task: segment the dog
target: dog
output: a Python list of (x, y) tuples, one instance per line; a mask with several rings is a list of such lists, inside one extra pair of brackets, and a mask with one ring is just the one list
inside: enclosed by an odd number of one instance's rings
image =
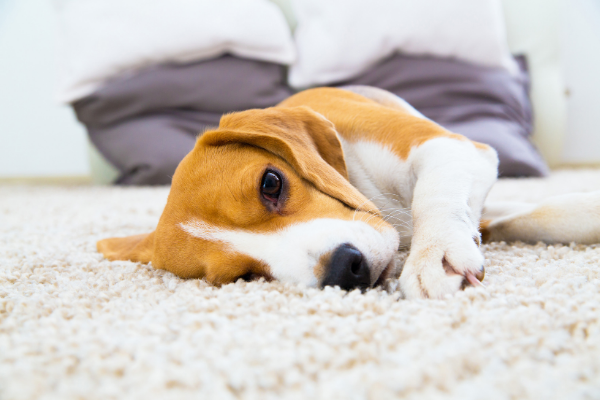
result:
[[(216, 285), (262, 277), (314, 287), (338, 286), (346, 290), (365, 290), (399, 275), (400, 287), (406, 298), (442, 298), (468, 285), (478, 285), (484, 276), (484, 258), (479, 248), (482, 241), (569, 242), (600, 243), (600, 192), (555, 197), (541, 204), (512, 203), (484, 204), (487, 195), (497, 178), (498, 157), (494, 149), (448, 131), (427, 118), (397, 96), (380, 89), (364, 86), (337, 88), (315, 88), (298, 93), (272, 108), (224, 114), (217, 129), (205, 131), (198, 139), (194, 149), (180, 163), (174, 175), (167, 203), (154, 233), (101, 240), (96, 247), (108, 260), (128, 260), (147, 263), (185, 278), (203, 278)], [(396, 257), (398, 250), (411, 248), (402, 267)]]

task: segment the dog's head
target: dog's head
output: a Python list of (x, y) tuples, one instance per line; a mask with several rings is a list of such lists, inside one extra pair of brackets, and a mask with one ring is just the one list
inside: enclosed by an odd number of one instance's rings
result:
[(378, 209), (349, 183), (341, 144), (331, 121), (305, 107), (245, 111), (224, 116), (218, 129), (204, 133), (176, 170), (166, 206), (155, 231), (149, 234), (101, 240), (97, 247), (108, 259), (150, 262), (156, 267), (170, 271), (182, 277), (202, 277), (213, 284), (223, 284), (242, 278), (263, 277), (313, 286), (338, 285), (345, 289), (369, 287), (386, 275), (393, 264), (393, 256), (398, 246), (398, 235), (395, 229), (383, 220)]

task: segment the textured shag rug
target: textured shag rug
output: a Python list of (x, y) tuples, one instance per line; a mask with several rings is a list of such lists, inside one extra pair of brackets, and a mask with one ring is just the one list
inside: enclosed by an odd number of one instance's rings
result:
[[(168, 193), (168, 188), (61, 187), (0, 185), (0, 399), (399, 399), (600, 399), (600, 246), (497, 243), (485, 245), (487, 289), (470, 288), (444, 300), (405, 301), (397, 291), (376, 289), (363, 294), (332, 289), (319, 290), (275, 283), (241, 281), (217, 289), (200, 280), (185, 280), (146, 265), (129, 262), (109, 262), (96, 252), (95, 242), (104, 237), (148, 232), (155, 227)], [(539, 200), (553, 194), (600, 189), (600, 170), (557, 171), (548, 179), (503, 180), (492, 190), (491, 200)]]

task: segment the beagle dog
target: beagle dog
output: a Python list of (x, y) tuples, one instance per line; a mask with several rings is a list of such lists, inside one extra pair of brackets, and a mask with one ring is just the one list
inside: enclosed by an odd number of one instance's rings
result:
[[(185, 278), (203, 278), (216, 285), (259, 277), (319, 287), (335, 284), (343, 289), (366, 289), (399, 275), (400, 287), (406, 298), (439, 298), (453, 293), (468, 283), (476, 286), (484, 277), (484, 258), (479, 248), (481, 242), (503, 240), (600, 243), (600, 192), (556, 197), (542, 204), (504, 203), (484, 206), (485, 199), (497, 176), (498, 157), (492, 148), (450, 132), (423, 116), (400, 98), (384, 90), (363, 86), (340, 88), (318, 88), (300, 92), (273, 108), (233, 113), (223, 116), (217, 129), (206, 131), (176, 169), (165, 209), (154, 232), (130, 237), (105, 239), (97, 243), (98, 250), (111, 260), (128, 260), (150, 264)], [(410, 247), (410, 252), (402, 268), (396, 260), (397, 250)]]

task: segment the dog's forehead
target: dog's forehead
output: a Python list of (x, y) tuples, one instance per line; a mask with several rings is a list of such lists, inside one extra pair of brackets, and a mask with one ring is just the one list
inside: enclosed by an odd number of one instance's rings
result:
[(234, 143), (224, 146), (216, 146), (206, 145), (198, 141), (197, 145), (181, 162), (175, 174), (174, 179), (186, 180), (193, 179), (202, 180), (202, 183), (207, 184), (211, 183), (210, 177), (217, 175), (225, 175), (241, 170), (250, 165), (267, 162), (270, 158), (269, 153), (255, 147)]
[[(168, 223), (177, 224), (194, 218), (221, 229), (245, 228), (262, 230), (269, 229), (274, 225), (280, 226), (286, 222), (282, 220), (273, 221), (273, 217), (265, 208), (260, 198), (260, 186), (263, 174), (270, 167), (276, 167), (284, 172), (287, 179), (294, 182), (291, 193), (296, 194), (304, 190), (297, 184), (302, 182), (297, 177), (292, 168), (279, 158), (263, 150), (249, 146), (205, 146), (207, 147), (198, 149), (184, 160), (175, 175), (165, 212), (173, 216)], [(306, 199), (301, 195), (294, 196), (292, 203)]]
[(196, 147), (180, 164), (176, 171), (172, 181), (171, 194), (176, 195), (180, 194), (189, 197), (200, 196), (213, 196), (222, 197), (224, 192), (229, 191), (230, 196), (232, 189), (255, 187), (261, 173), (269, 163), (276, 162), (275, 157), (262, 150), (248, 146), (233, 146), (206, 146)]
[[(168, 208), (178, 213), (177, 221), (182, 222), (191, 218), (196, 218), (213, 227), (224, 229), (251, 229), (262, 232), (284, 227), (290, 224), (321, 217), (325, 215), (331, 218), (347, 218), (353, 211), (337, 199), (322, 192), (296, 172), (294, 167), (281, 158), (262, 149), (251, 146), (201, 146), (186, 158), (174, 176)], [(260, 186), (263, 174), (270, 168), (281, 172), (286, 190), (285, 204), (281, 215), (274, 214), (266, 209), (260, 197)]]

